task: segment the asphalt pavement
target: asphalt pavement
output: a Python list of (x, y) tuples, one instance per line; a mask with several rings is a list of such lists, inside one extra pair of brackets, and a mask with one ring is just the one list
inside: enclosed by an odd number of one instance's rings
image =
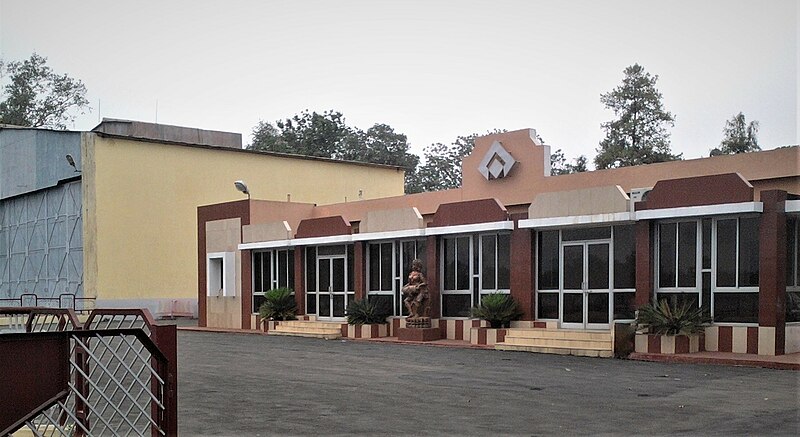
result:
[(726, 435), (800, 435), (800, 371), (591, 358), (502, 351), (393, 344), (347, 340), (326, 340), (246, 334), (179, 331), (179, 429), (182, 436), (222, 435), (231, 436), (304, 435)]

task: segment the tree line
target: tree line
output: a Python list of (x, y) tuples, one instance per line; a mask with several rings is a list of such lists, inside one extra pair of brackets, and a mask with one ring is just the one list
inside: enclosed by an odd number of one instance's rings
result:
[[(385, 123), (377, 123), (365, 130), (347, 124), (341, 112), (331, 110), (320, 112), (304, 110), (300, 113), (274, 122), (260, 121), (254, 128), (250, 149), (398, 166), (406, 170), (405, 193), (441, 190), (460, 187), (462, 181), (461, 160), (473, 150), (475, 137), (503, 131), (497, 130), (482, 134), (474, 133), (458, 137), (450, 143), (434, 143), (424, 148), (422, 158), (410, 152), (407, 136)], [(662, 95), (656, 86), (659, 77), (646, 72), (642, 66), (635, 64), (624, 69), (622, 83), (600, 97), (601, 104), (614, 113), (614, 119), (601, 124), (605, 136), (599, 144), (593, 162), (596, 170), (678, 160), (683, 156), (671, 151), (669, 128), (674, 126), (675, 116), (663, 107)], [(0, 58), (0, 77), (4, 82), (0, 104), (0, 124), (58, 129), (66, 129), (67, 124), (74, 122), (76, 116), (90, 110), (86, 87), (81, 81), (51, 70), (44, 57), (34, 53), (28, 60), (5, 62)], [(725, 122), (722, 142), (710, 151), (710, 156), (751, 152), (760, 150), (757, 139), (758, 121), (747, 122), (744, 113), (740, 112)], [(551, 175), (560, 175), (587, 171), (587, 158), (583, 155), (568, 160), (562, 149), (551, 152)]]

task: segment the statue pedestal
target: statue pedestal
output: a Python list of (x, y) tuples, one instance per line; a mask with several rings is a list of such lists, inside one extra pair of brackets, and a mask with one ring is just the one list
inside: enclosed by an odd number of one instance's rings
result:
[(432, 341), (441, 339), (441, 332), (439, 328), (409, 328), (407, 327), (398, 329), (398, 340), (405, 341)]

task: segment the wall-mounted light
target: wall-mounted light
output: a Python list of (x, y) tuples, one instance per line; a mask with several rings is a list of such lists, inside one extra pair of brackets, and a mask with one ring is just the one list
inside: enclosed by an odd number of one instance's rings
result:
[(250, 193), (247, 186), (244, 181), (240, 180), (238, 180), (234, 182), (234, 184), (237, 190), (247, 195), (248, 201), (250, 198)]
[(75, 162), (74, 159), (71, 154), (67, 154), (65, 157), (69, 165), (73, 167), (75, 170), (75, 172), (80, 172), (80, 171), (77, 167)]

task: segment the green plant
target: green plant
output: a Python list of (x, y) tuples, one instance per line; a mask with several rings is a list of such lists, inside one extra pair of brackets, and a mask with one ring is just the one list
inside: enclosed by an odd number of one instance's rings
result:
[(346, 309), (347, 318), (348, 324), (354, 325), (375, 324), (381, 324), (386, 323), (386, 319), (390, 314), (388, 309), (366, 299), (352, 301)]
[(638, 309), (637, 323), (640, 328), (646, 328), (649, 334), (666, 335), (686, 335), (701, 332), (710, 322), (710, 318), (705, 314), (703, 309), (699, 307), (693, 302), (685, 302), (684, 304), (676, 306), (670, 306), (666, 300), (661, 300), (656, 305), (648, 304)]
[(511, 321), (518, 320), (522, 317), (523, 313), (516, 301), (508, 294), (493, 293), (484, 296), (481, 300), (480, 305), (472, 308), (472, 316), (481, 319), (486, 320), (490, 323), (490, 327), (495, 328), (509, 327)]
[(296, 319), (295, 314), (297, 309), (293, 290), (288, 288), (277, 288), (265, 292), (265, 301), (259, 308), (260, 317), (265, 320), (273, 320), (280, 321)]

